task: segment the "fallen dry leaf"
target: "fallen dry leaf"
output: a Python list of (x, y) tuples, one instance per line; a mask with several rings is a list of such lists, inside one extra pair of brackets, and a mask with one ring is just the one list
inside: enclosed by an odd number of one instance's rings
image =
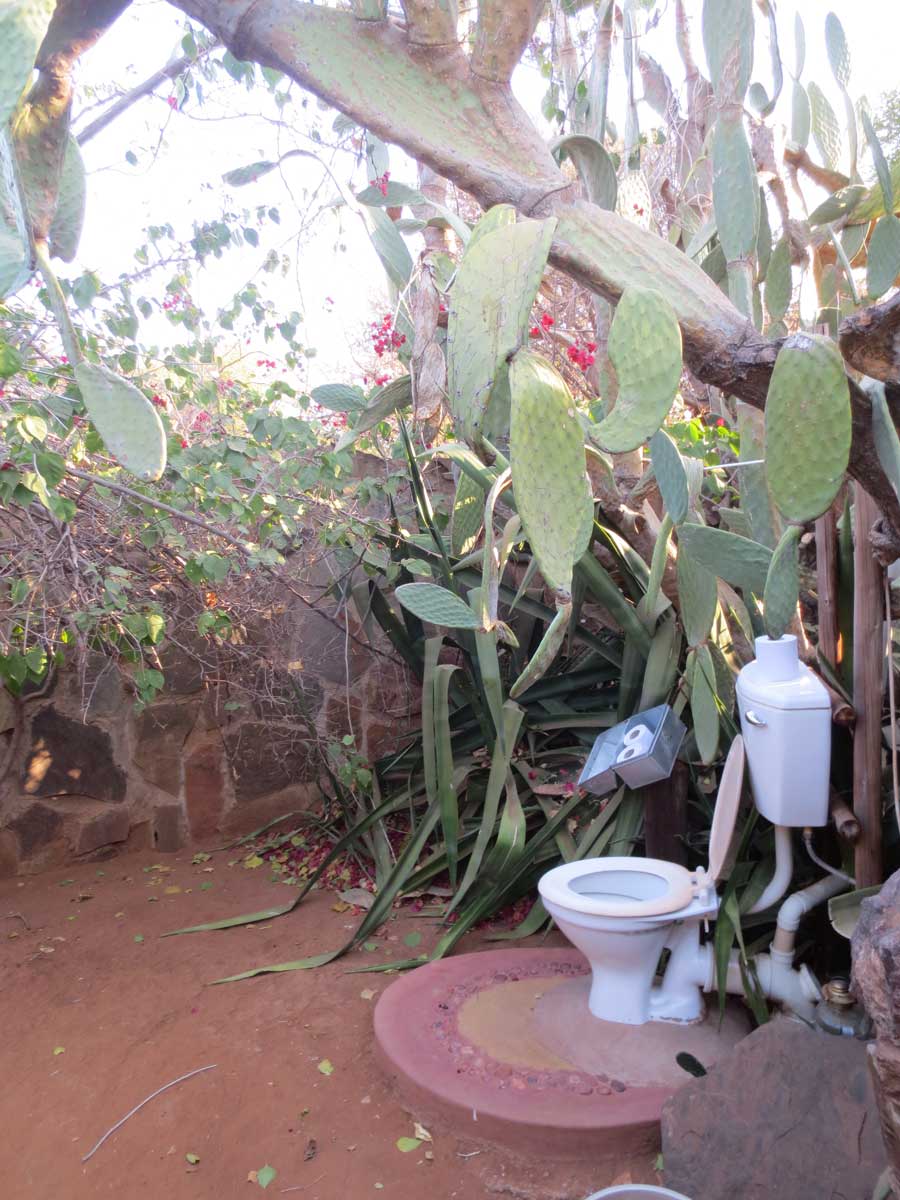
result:
[(364, 988), (360, 993), (360, 997), (364, 1000), (368, 1001), (373, 999), (376, 994), (374, 990), (370, 988)]
[(309, 1161), (315, 1158), (317, 1153), (317, 1143), (315, 1139), (310, 1138), (306, 1146), (304, 1153), (304, 1161)]

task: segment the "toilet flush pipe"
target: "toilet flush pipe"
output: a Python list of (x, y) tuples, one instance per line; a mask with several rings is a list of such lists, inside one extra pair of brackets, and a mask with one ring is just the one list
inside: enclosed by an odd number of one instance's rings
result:
[(775, 869), (771, 880), (763, 892), (750, 910), (751, 914), (763, 911), (771, 906), (782, 897), (789, 887), (793, 872), (793, 857), (791, 831), (789, 827), (774, 825), (775, 847)]
[(794, 893), (785, 900), (779, 909), (775, 935), (772, 945), (773, 954), (785, 955), (793, 959), (796, 934), (803, 916), (813, 908), (830, 898), (848, 889), (849, 884), (845, 879), (830, 875), (819, 880), (806, 888)]

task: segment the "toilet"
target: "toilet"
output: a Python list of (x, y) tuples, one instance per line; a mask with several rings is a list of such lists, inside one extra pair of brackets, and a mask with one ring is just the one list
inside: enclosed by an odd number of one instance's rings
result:
[[(588, 1007), (600, 1019), (635, 1025), (652, 1020), (696, 1021), (704, 1017), (703, 991), (713, 987), (714, 967), (711, 945), (700, 945), (700, 926), (716, 916), (719, 902), (715, 885), (725, 867), (739, 807), (744, 771), (744, 742), (739, 735), (732, 742), (720, 785), (710, 837), (707, 867), (691, 870), (664, 860), (635, 857), (602, 857), (566, 863), (546, 873), (538, 883), (543, 905), (562, 931), (587, 958), (593, 972)], [(667, 948), (672, 953), (661, 985), (653, 984), (662, 951)]]
[[(719, 904), (716, 885), (726, 871), (740, 803), (747, 755), (756, 807), (789, 839), (789, 827), (821, 826), (827, 822), (831, 726), (830, 697), (821, 682), (798, 658), (796, 637), (786, 635), (779, 639), (756, 638), (756, 660), (742, 669), (736, 685), (742, 732), (733, 740), (724, 766), (714, 812), (706, 866), (691, 870), (664, 860), (636, 857), (602, 857), (569, 862), (550, 870), (539, 880), (539, 892), (546, 909), (569, 940), (586, 956), (592, 970), (589, 1010), (598, 1019), (632, 1025), (655, 1021), (697, 1022), (705, 1016), (703, 994), (716, 984), (712, 940), (701, 943), (701, 928), (716, 917)], [(786, 874), (778, 872), (764, 895), (765, 906), (780, 898), (790, 882), (790, 862)], [(655, 979), (663, 949), (670, 954), (660, 983)]]

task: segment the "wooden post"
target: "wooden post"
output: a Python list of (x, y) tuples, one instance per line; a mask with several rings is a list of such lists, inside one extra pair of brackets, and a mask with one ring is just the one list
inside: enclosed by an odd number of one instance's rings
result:
[(838, 669), (838, 564), (836, 519), (833, 507), (815, 522), (818, 607), (818, 649), (834, 669)]
[(882, 687), (884, 664), (882, 569), (874, 557), (869, 541), (869, 532), (880, 514), (873, 500), (857, 483), (854, 487), (854, 527), (853, 704), (856, 715), (853, 743), (853, 810), (860, 824), (860, 835), (855, 847), (855, 874), (857, 887), (862, 888), (882, 883), (881, 773), (882, 751)]
[(687, 764), (678, 760), (669, 779), (645, 786), (641, 792), (645, 796), (644, 821), (645, 850), (647, 857), (661, 859), (687, 866), (687, 847), (685, 841), (687, 830), (687, 802), (689, 774)]

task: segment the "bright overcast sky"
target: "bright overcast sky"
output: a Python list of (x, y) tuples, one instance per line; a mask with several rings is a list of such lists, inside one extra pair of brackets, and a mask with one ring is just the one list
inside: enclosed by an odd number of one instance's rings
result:
[[(108, 279), (130, 268), (145, 225), (169, 221), (180, 234), (189, 234), (192, 221), (216, 218), (223, 206), (222, 172), (278, 153), (276, 128), (266, 117), (276, 115), (271, 102), (236, 85), (218, 88), (202, 108), (191, 97), (183, 111), (173, 113), (166, 104), (167, 86), (134, 107), (84, 148), (90, 176), (87, 219), (78, 259), (65, 273), (93, 267)], [(301, 337), (319, 353), (311, 363), (309, 385), (347, 377), (345, 342), (387, 302), (380, 266), (358, 221), (344, 210), (343, 215), (323, 218), (301, 252), (296, 274), (279, 283), (274, 293), (286, 312), (297, 308), (306, 318)], [(824, 17), (831, 6), (844, 24), (854, 62), (850, 90), (855, 97), (864, 92), (873, 103), (883, 91), (897, 85), (897, 47), (900, 43), (900, 5), (882, 0), (801, 0), (797, 6), (806, 23), (807, 59), (804, 80), (816, 79), (832, 97), (836, 112), (843, 112), (831, 80), (824, 45)], [(138, 0), (80, 63), (80, 81), (86, 88), (133, 87), (181, 52), (184, 16), (161, 0)], [(302, 191), (319, 183), (320, 169), (302, 158), (285, 165), (283, 180), (277, 173), (233, 193), (230, 204), (237, 208), (276, 204), (281, 211), (282, 223), (264, 236), (258, 248), (244, 247), (202, 273), (193, 295), (209, 315), (258, 270), (266, 251), (290, 239), (297, 208), (287, 186), (302, 206)], [(647, 37), (645, 49), (663, 62), (677, 88), (681, 82), (674, 50), (671, 2), (656, 30)], [(529, 109), (536, 109), (545, 86), (537, 71), (526, 67), (516, 73), (515, 89)], [(793, 64), (793, 7), (782, 4), (779, 17), (783, 61)], [(392, 178), (414, 183), (414, 166), (394, 150), (391, 164)], [(768, 58), (759, 54), (754, 77), (768, 84)], [(132, 146), (139, 154), (138, 167), (129, 166), (124, 156)], [(699, 20), (695, 24), (695, 51), (702, 60)], [(157, 154), (150, 158), (164, 124), (165, 132)], [(649, 112), (642, 107), (641, 122), (650, 124)]]

